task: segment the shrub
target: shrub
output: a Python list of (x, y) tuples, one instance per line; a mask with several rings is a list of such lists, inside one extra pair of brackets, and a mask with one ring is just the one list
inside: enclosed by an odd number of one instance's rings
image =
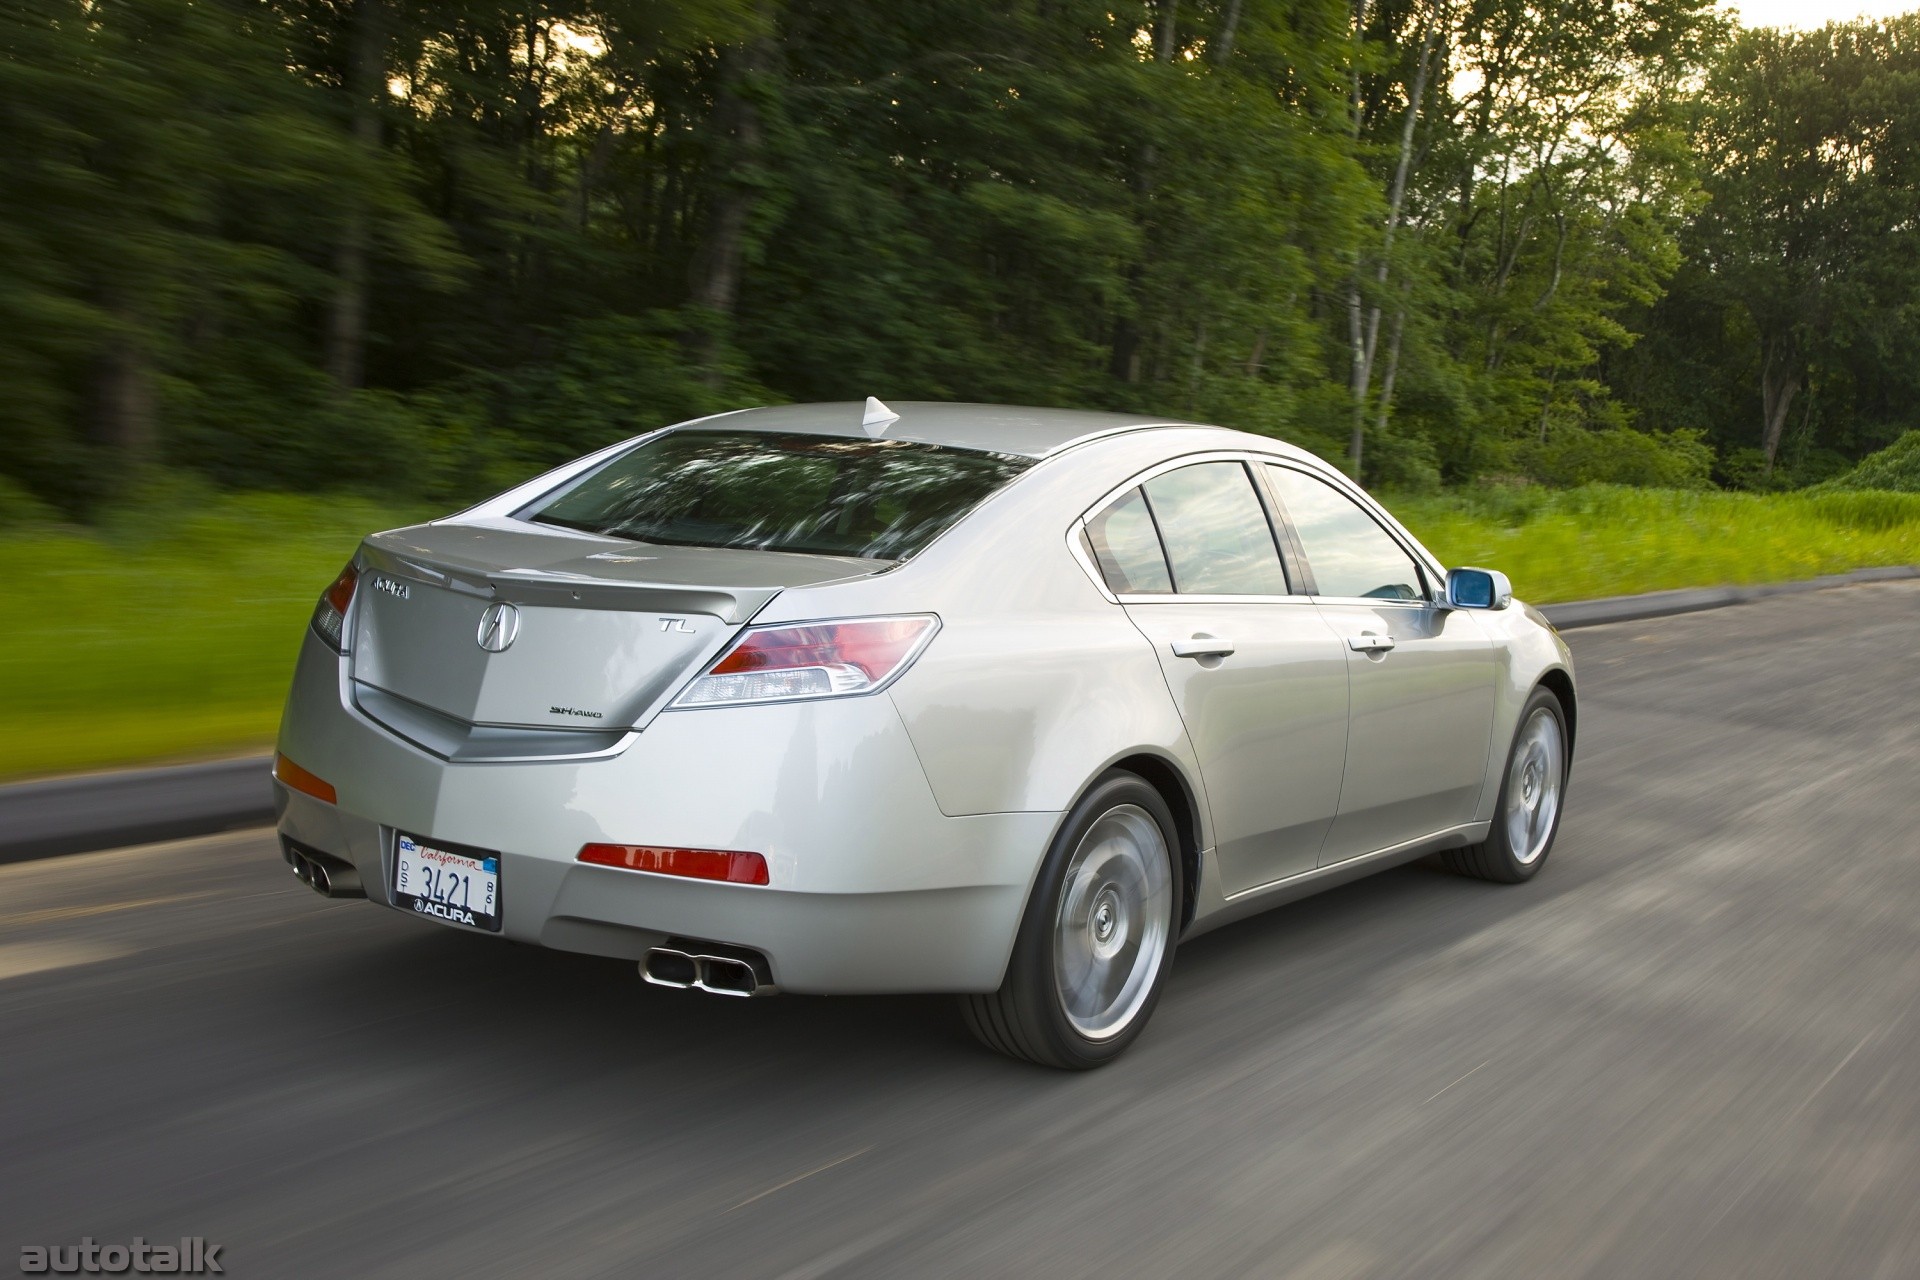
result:
[(746, 379), (733, 353), (722, 347), (716, 371), (702, 372), (679, 341), (680, 319), (667, 314), (645, 317), (609, 316), (585, 322), (553, 335), (559, 353), (551, 360), (490, 381), (504, 424), (539, 460), (555, 463), (654, 428), (701, 415), (769, 403), (777, 398)]
[(1865, 458), (1850, 471), (1828, 482), (1823, 488), (1842, 490), (1888, 490), (1904, 492), (1920, 492), (1920, 430), (1907, 432), (1891, 445)]
[(1367, 485), (1402, 493), (1418, 494), (1436, 492), (1441, 486), (1441, 474), (1435, 449), (1431, 441), (1421, 437), (1391, 434), (1369, 436), (1364, 454)]
[(55, 522), (58, 517), (56, 512), (21, 485), (0, 474), (0, 530), (8, 530)]
[(1520, 464), (1534, 477), (1554, 488), (1571, 488), (1589, 484), (1606, 484), (1653, 488), (1698, 489), (1710, 486), (1714, 457), (1699, 431), (1683, 430), (1666, 433), (1649, 433), (1626, 428), (1611, 428), (1600, 430), (1563, 430), (1546, 443), (1523, 446), (1518, 452)]

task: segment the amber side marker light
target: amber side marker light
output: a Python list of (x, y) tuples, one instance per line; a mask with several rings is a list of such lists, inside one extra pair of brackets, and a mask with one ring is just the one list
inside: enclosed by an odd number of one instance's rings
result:
[(760, 853), (591, 843), (584, 846), (577, 857), (580, 862), (623, 869), (709, 880), (765, 886), (770, 883), (766, 861)]
[(335, 787), (292, 761), (283, 754), (276, 753), (273, 768), (273, 776), (291, 789), (332, 804), (338, 803)]

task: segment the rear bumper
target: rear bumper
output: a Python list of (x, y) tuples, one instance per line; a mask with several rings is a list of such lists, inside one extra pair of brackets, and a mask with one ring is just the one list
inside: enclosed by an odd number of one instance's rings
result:
[[(782, 990), (821, 993), (993, 990), (1001, 980), (1029, 886), (1060, 814), (1012, 813), (950, 818), (940, 813), (892, 702), (885, 696), (661, 714), (621, 754), (594, 760), (452, 764), (392, 736), (346, 704), (344, 663), (308, 634), (281, 729), (280, 751), (336, 788), (336, 805), (275, 785), (280, 830), (288, 839), (354, 863), (369, 899), (389, 905), (394, 832), (500, 851), (504, 935), (518, 941), (635, 960), (670, 935), (761, 950)], [(578, 864), (578, 850), (590, 841), (755, 851), (767, 857), (771, 884), (765, 887), (699, 881)]]

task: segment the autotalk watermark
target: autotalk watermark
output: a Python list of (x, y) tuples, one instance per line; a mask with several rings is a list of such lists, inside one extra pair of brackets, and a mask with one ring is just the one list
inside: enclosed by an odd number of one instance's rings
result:
[(202, 1237), (182, 1237), (175, 1243), (151, 1244), (143, 1237), (135, 1237), (131, 1244), (99, 1244), (91, 1237), (83, 1237), (79, 1245), (21, 1247), (19, 1268), (23, 1273), (144, 1274), (224, 1274), (219, 1258), (223, 1245), (211, 1245)]

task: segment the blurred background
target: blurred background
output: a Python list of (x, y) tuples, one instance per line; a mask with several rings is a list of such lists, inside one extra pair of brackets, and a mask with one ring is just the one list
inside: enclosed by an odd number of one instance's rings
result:
[(696, 413), (793, 399), (956, 399), (1112, 408), (1190, 417), (1278, 436), (1345, 463), (1446, 560), (1504, 568), (1538, 602), (1710, 583), (1780, 580), (1920, 558), (1920, 16), (1756, 3), (1748, 17), (1701, 0), (590, 0), (534, 4), (469, 0), (5, 0), (0, 52), (0, 561), (13, 606), (0, 642), (0, 778), (240, 752), (270, 741), (299, 633), (315, 596), (366, 531), (434, 516), (596, 446)]

